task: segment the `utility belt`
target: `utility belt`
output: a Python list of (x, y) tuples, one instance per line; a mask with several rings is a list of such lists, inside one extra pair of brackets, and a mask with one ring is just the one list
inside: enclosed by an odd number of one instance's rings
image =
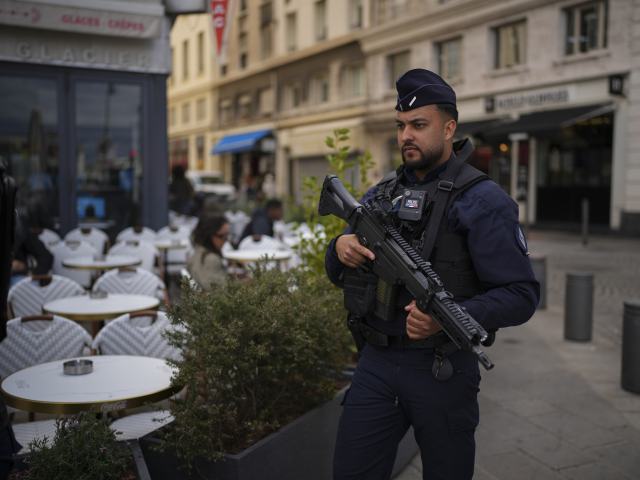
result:
[(366, 343), (375, 346), (393, 348), (426, 349), (439, 350), (451, 342), (444, 333), (440, 332), (434, 335), (424, 339), (412, 339), (405, 335), (396, 336), (383, 333), (367, 324), (363, 321), (352, 317), (349, 319), (350, 329), (356, 329)]

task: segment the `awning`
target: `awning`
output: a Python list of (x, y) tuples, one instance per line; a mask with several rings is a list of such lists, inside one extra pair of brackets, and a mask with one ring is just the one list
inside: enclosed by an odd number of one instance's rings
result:
[(506, 121), (500, 122), (479, 132), (485, 136), (490, 137), (494, 137), (504, 135), (511, 133), (536, 133), (555, 130), (569, 127), (578, 123), (610, 112), (614, 110), (614, 106), (609, 104), (604, 105), (595, 105), (570, 108), (559, 110), (544, 111), (521, 115), (517, 120)]
[(225, 136), (213, 147), (211, 154), (233, 153), (244, 152), (252, 150), (257, 142), (271, 133), (271, 130), (259, 130), (257, 131)]

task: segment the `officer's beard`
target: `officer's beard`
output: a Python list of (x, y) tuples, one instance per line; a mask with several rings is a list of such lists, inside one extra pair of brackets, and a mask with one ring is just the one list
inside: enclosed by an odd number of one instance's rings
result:
[[(409, 167), (416, 170), (423, 170), (428, 171), (434, 168), (440, 161), (443, 155), (444, 149), (444, 144), (430, 148), (428, 148), (424, 151), (420, 150), (415, 144), (404, 144), (402, 151), (402, 156), (405, 166)], [(417, 160), (408, 160), (403, 149), (409, 145), (419, 150), (422, 156)]]

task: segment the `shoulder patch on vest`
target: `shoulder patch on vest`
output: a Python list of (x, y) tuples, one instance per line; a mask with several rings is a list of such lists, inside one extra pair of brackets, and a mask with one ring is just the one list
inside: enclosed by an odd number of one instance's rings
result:
[(521, 227), (518, 223), (515, 227), (515, 232), (516, 242), (524, 255), (529, 255), (528, 247), (526, 239)]

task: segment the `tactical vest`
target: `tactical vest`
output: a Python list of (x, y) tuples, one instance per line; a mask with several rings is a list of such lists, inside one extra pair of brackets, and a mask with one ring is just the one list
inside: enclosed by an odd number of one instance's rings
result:
[[(420, 238), (405, 238), (429, 261), (442, 280), (445, 287), (458, 300), (463, 300), (484, 292), (476, 274), (466, 242), (466, 237), (453, 231), (448, 224), (447, 214), (454, 201), (467, 189), (479, 182), (488, 179), (487, 175), (465, 163), (474, 148), (469, 140), (463, 140), (454, 144), (455, 157), (449, 160), (446, 168), (433, 180), (424, 184), (408, 186), (403, 185), (395, 171), (384, 177), (377, 186), (377, 196), (389, 199), (397, 198), (406, 189), (425, 191), (428, 202), (422, 219), (419, 223)], [(367, 274), (345, 269), (345, 305), (350, 312), (361, 318), (369, 318), (369, 323), (376, 324), (375, 320), (392, 321), (402, 314), (402, 307), (412, 301), (406, 289), (387, 285)], [(370, 287), (363, 288), (358, 292), (352, 288), (360, 282), (366, 282)], [(372, 281), (378, 282), (373, 289)], [(358, 306), (357, 313), (352, 306)], [(375, 315), (375, 319), (370, 318), (371, 313)]]

